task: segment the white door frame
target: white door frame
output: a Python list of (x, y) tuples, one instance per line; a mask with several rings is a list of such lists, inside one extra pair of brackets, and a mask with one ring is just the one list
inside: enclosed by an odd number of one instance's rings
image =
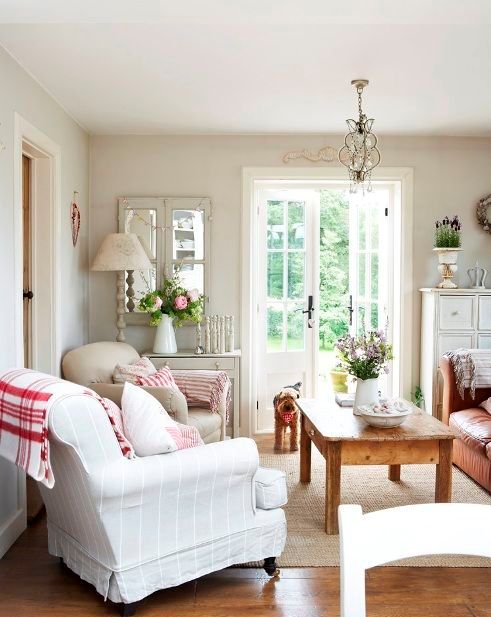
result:
[[(14, 314), (14, 330), (17, 366), (24, 366), (23, 333), (23, 302), (22, 298), (23, 272), (22, 178), (22, 154), (26, 153), (33, 160), (32, 175), (32, 238), (33, 256), (41, 245), (47, 260), (40, 264), (33, 258), (32, 271), (32, 282), (34, 298), (43, 298), (49, 306), (34, 303), (32, 330), (32, 350), (33, 366), (55, 375), (60, 375), (61, 350), (60, 345), (60, 299), (61, 277), (59, 256), (61, 199), (61, 148), (47, 136), (17, 113), (14, 117)], [(36, 199), (37, 187), (43, 185), (41, 198)], [(48, 236), (38, 230), (42, 223), (49, 232)], [(42, 333), (48, 342), (38, 343)]]
[[(32, 345), (33, 366), (39, 366), (54, 375), (59, 375), (61, 357), (59, 327), (60, 308), (59, 304), (60, 276), (59, 259), (61, 178), (60, 173), (61, 149), (57, 144), (15, 112), (14, 121), (13, 165), (14, 169), (14, 218), (13, 222), (14, 242), (14, 295), (13, 316), (16, 366), (24, 366), (23, 321), (23, 232), (22, 209), (22, 156), (24, 152), (33, 159), (32, 176), (32, 237), (33, 255), (37, 247), (43, 247), (43, 254), (48, 257), (40, 264), (33, 258), (32, 271), (33, 293), (49, 303), (42, 313), (33, 311)], [(13, 477), (17, 479), (17, 508), (10, 517), (0, 528), (0, 558), (26, 528), (26, 478), (23, 470), (14, 466)], [(43, 187), (42, 198), (36, 199), (37, 182)], [(49, 234), (37, 232), (42, 224)]]
[[(241, 374), (241, 410), (247, 410), (240, 423), (243, 435), (254, 435), (254, 416), (257, 398), (255, 372), (257, 305), (256, 267), (258, 254), (258, 187), (264, 188), (268, 181), (275, 183), (282, 181), (303, 183), (322, 182), (346, 182), (346, 168), (336, 167), (294, 167), (286, 169), (282, 167), (243, 167), (242, 172), (242, 240), (241, 263), (241, 343), (242, 351)], [(406, 167), (379, 167), (376, 174), (376, 181), (395, 182), (400, 189), (400, 198), (395, 201), (401, 207), (394, 209), (394, 230), (400, 231), (394, 239), (394, 253), (396, 260), (394, 274), (394, 298), (398, 305), (394, 309), (394, 332), (400, 333), (395, 339), (396, 347), (394, 351), (397, 359), (394, 368), (399, 374), (400, 395), (409, 399), (413, 383), (412, 374), (413, 321), (412, 316), (413, 267), (413, 169)]]

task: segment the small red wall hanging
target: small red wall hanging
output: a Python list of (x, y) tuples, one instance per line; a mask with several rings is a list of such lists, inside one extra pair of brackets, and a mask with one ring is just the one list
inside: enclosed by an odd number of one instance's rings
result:
[(71, 220), (72, 238), (73, 246), (75, 247), (77, 242), (80, 228), (80, 211), (76, 202), (78, 197), (78, 192), (74, 192), (73, 199), (71, 206)]

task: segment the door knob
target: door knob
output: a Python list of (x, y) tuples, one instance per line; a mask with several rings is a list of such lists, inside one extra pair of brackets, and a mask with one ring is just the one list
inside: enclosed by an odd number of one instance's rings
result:
[(31, 300), (34, 296), (33, 292), (30, 290), (23, 290), (23, 299), (26, 299)]

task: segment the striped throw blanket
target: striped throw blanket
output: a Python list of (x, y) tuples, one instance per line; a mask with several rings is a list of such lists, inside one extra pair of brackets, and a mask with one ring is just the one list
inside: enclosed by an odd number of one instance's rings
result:
[(96, 398), (105, 410), (109, 417), (123, 454), (129, 458), (133, 456), (132, 449), (123, 435), (118, 435), (118, 429), (115, 425), (110, 406), (93, 391), (82, 386), (39, 372), (23, 368), (8, 370), (0, 374), (0, 455), (25, 470), (27, 474), (51, 488), (54, 486), (54, 477), (51, 470), (48, 431), (49, 412), (55, 403), (72, 396), (86, 395)]
[(491, 387), (491, 350), (487, 349), (466, 349), (462, 348), (443, 354), (451, 361), (455, 376), (457, 388), (461, 398), (464, 398), (464, 390), (469, 389), (472, 398), (475, 399), (475, 390), (481, 388), (487, 388)]
[(226, 406), (226, 420), (229, 420), (231, 405), (231, 384), (228, 376), (224, 371), (202, 370), (173, 370), (172, 375), (177, 386), (184, 395), (190, 407), (197, 406), (205, 406), (215, 413), (219, 413), (219, 407), (225, 390), (227, 387)]

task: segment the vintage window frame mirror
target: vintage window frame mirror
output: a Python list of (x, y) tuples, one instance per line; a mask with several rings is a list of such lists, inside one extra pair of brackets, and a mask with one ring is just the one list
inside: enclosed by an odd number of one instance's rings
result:
[[(210, 240), (211, 202), (209, 197), (119, 197), (118, 202), (118, 215), (119, 231), (137, 233), (155, 269), (155, 280), (158, 288), (163, 276), (169, 276), (178, 263), (184, 268), (194, 265), (203, 266), (203, 291), (208, 302), (210, 286), (210, 271), (211, 245)], [(125, 275), (125, 312), (124, 317), (127, 325), (147, 325), (149, 320), (148, 314), (137, 311), (138, 299), (147, 290), (143, 278), (151, 284), (150, 271), (132, 273), (127, 271)], [(196, 235), (196, 222), (203, 224), (201, 237)], [(186, 216), (186, 212), (195, 212), (195, 216)]]

